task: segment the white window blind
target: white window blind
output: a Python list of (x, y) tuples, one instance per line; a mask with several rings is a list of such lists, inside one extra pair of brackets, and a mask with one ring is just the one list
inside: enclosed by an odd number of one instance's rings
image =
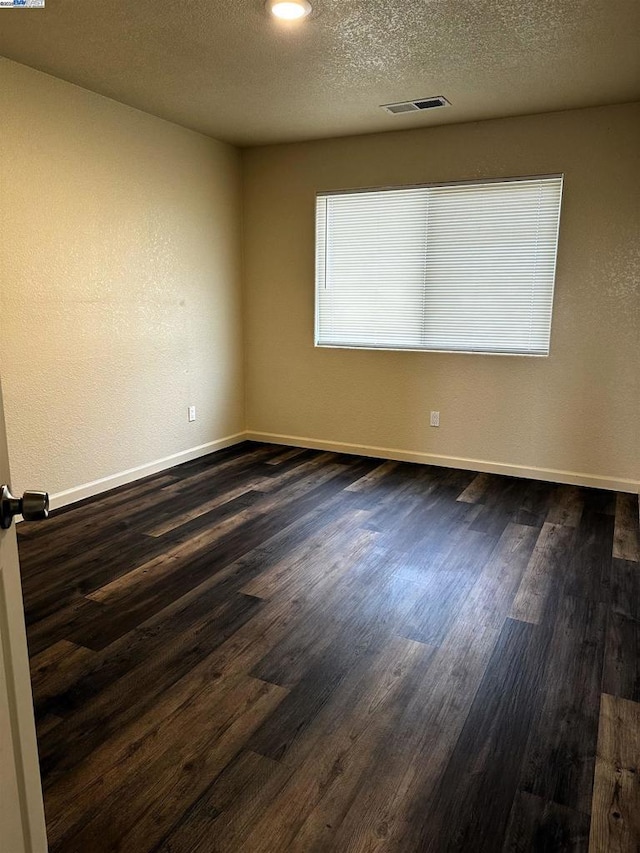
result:
[(320, 194), (317, 198), (316, 223), (316, 346), (433, 350), (547, 355), (549, 348), (558, 233), (562, 188), (562, 175), (501, 181)]

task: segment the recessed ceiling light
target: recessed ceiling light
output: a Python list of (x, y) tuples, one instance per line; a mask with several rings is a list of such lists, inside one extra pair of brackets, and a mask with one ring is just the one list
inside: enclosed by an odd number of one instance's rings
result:
[(311, 4), (305, 0), (268, 0), (267, 7), (271, 13), (276, 17), (285, 20), (297, 20), (307, 16), (312, 10)]

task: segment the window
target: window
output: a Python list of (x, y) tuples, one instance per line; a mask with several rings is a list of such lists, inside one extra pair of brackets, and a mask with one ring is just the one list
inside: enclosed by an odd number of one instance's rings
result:
[(316, 346), (397, 349), (548, 355), (562, 186), (562, 175), (533, 178), (321, 194), (316, 199)]

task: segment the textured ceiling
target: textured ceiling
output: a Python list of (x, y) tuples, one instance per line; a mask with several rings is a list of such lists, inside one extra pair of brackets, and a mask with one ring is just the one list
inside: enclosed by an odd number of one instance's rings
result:
[[(629, 101), (640, 99), (640, 2), (636, 0), (379, 0), (315, 0), (313, 16), (295, 24), (282, 24), (267, 17), (262, 0), (46, 0), (46, 9), (0, 9), (0, 54), (149, 112), (230, 142), (246, 145), (398, 129)], [(389, 116), (377, 105), (443, 93), (454, 106), (428, 114)]]

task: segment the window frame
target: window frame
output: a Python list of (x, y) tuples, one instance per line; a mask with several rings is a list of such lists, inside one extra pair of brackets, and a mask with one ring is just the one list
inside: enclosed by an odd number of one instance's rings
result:
[[(486, 356), (549, 358), (551, 354), (558, 260), (558, 254), (560, 246), (560, 228), (566, 176), (564, 172), (485, 178), (462, 179), (458, 180), (394, 185), (384, 185), (325, 190), (317, 190), (314, 197), (314, 348), (338, 350), (396, 352), (406, 352)], [(555, 238), (555, 254), (553, 272), (553, 285), (551, 295), (551, 316), (549, 330), (549, 345), (547, 353), (461, 349), (454, 349), (407, 346), (362, 346), (351, 344), (333, 344), (319, 343), (319, 322), (320, 306), (317, 267), (317, 244), (318, 228), (317, 209), (318, 199), (353, 194), (363, 195), (367, 193), (451, 187), (513, 183), (555, 179), (561, 180), (557, 227)]]

